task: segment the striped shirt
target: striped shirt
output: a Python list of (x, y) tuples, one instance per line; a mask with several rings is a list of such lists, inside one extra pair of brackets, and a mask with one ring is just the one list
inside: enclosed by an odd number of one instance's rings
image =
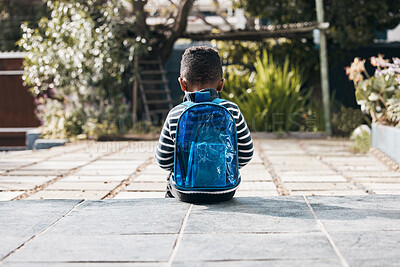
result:
[[(167, 117), (160, 135), (155, 157), (159, 166), (164, 169), (169, 171), (173, 171), (174, 159), (174, 154), (176, 131), (178, 119), (186, 108), (184, 104), (180, 104), (171, 109)], [(252, 158), (254, 150), (251, 135), (244, 118), (241, 113), (239, 108), (235, 103), (225, 100), (219, 104), (223, 106), (234, 116), (237, 128), (238, 152), (239, 168), (245, 166)], [(211, 101), (219, 96), (215, 89), (204, 89), (200, 92), (210, 91)], [(195, 95), (194, 93), (185, 93), (184, 101), (194, 101)]]

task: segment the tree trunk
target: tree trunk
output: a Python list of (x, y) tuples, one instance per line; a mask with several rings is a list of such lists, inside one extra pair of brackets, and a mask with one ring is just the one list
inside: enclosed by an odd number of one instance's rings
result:
[(166, 37), (165, 41), (160, 44), (158, 51), (161, 59), (164, 64), (166, 62), (173, 48), (175, 41), (180, 38), (186, 29), (187, 25), (187, 18), (195, 0), (183, 0), (180, 1), (178, 13), (176, 17), (175, 16), (175, 21), (171, 31), (166, 33)]

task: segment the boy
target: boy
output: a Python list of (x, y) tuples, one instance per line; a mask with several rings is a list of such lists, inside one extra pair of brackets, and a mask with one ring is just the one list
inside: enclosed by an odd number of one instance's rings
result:
[[(222, 91), (225, 79), (221, 78), (223, 74), (221, 60), (216, 50), (212, 48), (204, 46), (197, 46), (186, 49), (182, 57), (179, 81), (181, 88), (185, 93), (183, 102), (188, 101), (195, 102), (196, 91), (204, 92), (210, 91), (210, 102), (219, 97), (217, 93)], [(214, 194), (195, 193), (187, 194), (178, 191), (172, 186), (170, 182), (173, 178), (174, 156), (174, 149), (176, 133), (176, 129), (178, 118), (185, 109), (185, 105), (180, 104), (170, 110), (161, 133), (155, 156), (160, 167), (170, 172), (167, 188), (166, 197), (176, 197), (185, 202), (208, 202), (225, 201), (231, 199), (235, 193), (235, 190), (224, 193)], [(249, 130), (245, 121), (237, 105), (229, 101), (224, 101), (219, 104), (226, 107), (233, 116), (235, 120), (237, 129), (239, 168), (245, 166), (251, 159), (253, 155), (253, 144)]]

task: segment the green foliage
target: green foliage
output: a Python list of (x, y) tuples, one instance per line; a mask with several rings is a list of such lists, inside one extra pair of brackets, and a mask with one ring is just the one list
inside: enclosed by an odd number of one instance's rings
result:
[(28, 23), (30, 26), (35, 27), (37, 26), (37, 22), (41, 17), (46, 15), (46, 8), (43, 0), (2, 0), (0, 3), (0, 51), (8, 51), (17, 50), (19, 47), (15, 44), (22, 37), (22, 32), (19, 26), (24, 22)]
[(366, 60), (361, 60), (357, 58), (352, 62), (351, 66), (346, 68), (346, 73), (353, 82), (355, 87), (355, 92), (357, 103), (361, 106), (361, 110), (369, 114), (375, 122), (392, 125), (396, 125), (400, 126), (399, 122), (400, 114), (399, 102), (400, 100), (400, 58), (393, 58), (393, 64), (380, 55), (377, 57), (371, 57), (371, 64), (377, 67), (377, 68), (373, 76), (369, 75), (364, 66)]
[(369, 132), (362, 130), (361, 129), (361, 133), (354, 136), (354, 142), (351, 148), (351, 150), (355, 153), (366, 153), (370, 150), (371, 144), (371, 135)]
[(347, 137), (361, 124), (366, 121), (365, 116), (360, 109), (348, 108), (341, 106), (339, 111), (333, 112), (331, 121), (332, 125), (332, 132), (334, 136), (338, 136)]
[(301, 89), (303, 84), (302, 73), (300, 69), (297, 65), (291, 65), (288, 58), (285, 59), (283, 66), (274, 63), (273, 57), (265, 51), (261, 57), (257, 57), (254, 66), (256, 71), (252, 73), (245, 69), (236, 69), (228, 71), (227, 77), (225, 97), (237, 103), (251, 130), (256, 131), (288, 131), (300, 129), (300, 121), (303, 119), (307, 109), (307, 104), (310, 98), (311, 90), (306, 88)]
[(46, 1), (50, 14), (50, 18), (43, 17), (39, 22), (37, 29), (31, 29), (27, 24), (22, 25), (23, 36), (18, 44), (28, 53), (24, 65), (25, 74), (23, 78), (34, 96), (37, 104), (37, 115), (43, 122), (42, 129), (45, 137), (60, 138), (71, 137), (82, 134), (92, 138), (104, 133), (110, 133), (124, 132), (129, 125), (129, 105), (125, 98), (124, 91), (130, 85), (124, 77), (133, 77), (133, 59), (140, 52), (146, 40), (141, 37), (135, 38), (124, 36), (121, 26), (123, 18), (121, 1), (115, 0), (83, 0), (71, 1), (61, 0), (59, 1)]
[(389, 121), (393, 122), (393, 124), (398, 126), (399, 128), (400, 126), (400, 97), (399, 92), (396, 98), (392, 98), (387, 101), (388, 108), (387, 109), (387, 116)]
[[(351, 1), (343, 0), (336, 0), (334, 1), (324, 1), (325, 17), (330, 24), (329, 37), (332, 41), (331, 45), (342, 49), (349, 50), (364, 45), (372, 43), (376, 36), (377, 31), (396, 27), (400, 22), (400, 1), (387, 0), (375, 1), (355, 0)], [(267, 18), (272, 24), (293, 23), (316, 20), (315, 1), (305, 0), (289, 0), (285, 1), (277, 0), (235, 0), (239, 6), (244, 7), (251, 15)]]

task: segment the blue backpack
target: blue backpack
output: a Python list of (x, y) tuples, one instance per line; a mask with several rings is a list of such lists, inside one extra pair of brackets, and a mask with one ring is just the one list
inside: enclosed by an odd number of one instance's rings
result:
[(177, 189), (189, 193), (196, 191), (204, 192), (218, 192), (233, 189), (239, 185), (240, 181), (238, 158), (237, 133), (235, 120), (231, 113), (224, 106), (218, 105), (225, 100), (218, 98), (210, 102), (210, 92), (196, 92), (195, 98), (196, 103), (188, 101), (182, 103), (187, 107), (180, 116), (177, 123), (175, 143), (174, 166), (174, 184)]

